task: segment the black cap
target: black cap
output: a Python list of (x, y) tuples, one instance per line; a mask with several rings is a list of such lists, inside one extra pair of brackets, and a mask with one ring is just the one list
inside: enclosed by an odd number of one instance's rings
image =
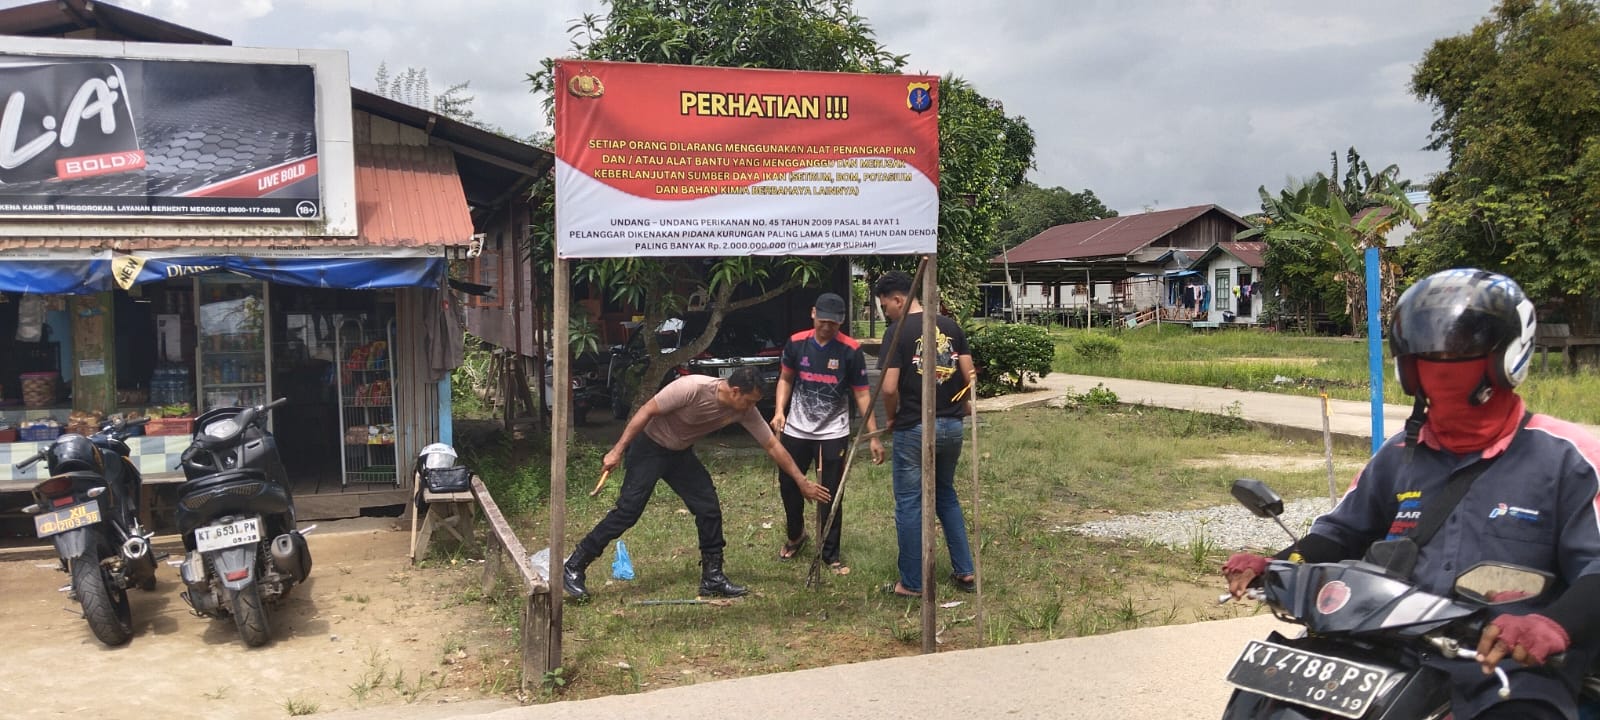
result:
[(839, 295), (832, 293), (824, 293), (818, 297), (814, 305), (815, 319), (825, 321), (830, 321), (843, 324), (847, 311), (845, 301)]

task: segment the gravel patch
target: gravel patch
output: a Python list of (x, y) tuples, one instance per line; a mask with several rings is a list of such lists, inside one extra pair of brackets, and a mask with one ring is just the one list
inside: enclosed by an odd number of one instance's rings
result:
[[(1166, 511), (1146, 513), (1059, 527), (1056, 531), (1108, 538), (1145, 540), (1180, 548), (1187, 547), (1201, 536), (1218, 549), (1231, 552), (1245, 549), (1278, 551), (1289, 544), (1289, 538), (1278, 525), (1270, 519), (1256, 517), (1241, 505), (1225, 505), (1189, 511)], [(1297, 535), (1304, 534), (1313, 520), (1330, 509), (1329, 499), (1321, 498), (1285, 502), (1285, 511), (1281, 520)]]

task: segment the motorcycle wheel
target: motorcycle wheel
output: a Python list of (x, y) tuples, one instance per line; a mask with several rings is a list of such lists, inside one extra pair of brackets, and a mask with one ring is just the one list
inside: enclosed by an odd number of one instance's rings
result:
[(259, 647), (269, 641), (270, 631), (266, 611), (260, 597), (258, 586), (253, 583), (232, 594), (232, 614), (242, 640), (249, 647)]
[(628, 396), (624, 389), (618, 388), (613, 394), (611, 398), (611, 408), (614, 419), (621, 420), (627, 420), (629, 416), (629, 407)]
[(131, 637), (131, 607), (125, 590), (116, 589), (110, 580), (108, 571), (101, 566), (98, 550), (91, 550), (86, 554), (72, 563), (72, 583), (82, 607), (84, 616), (97, 640), (108, 646), (119, 646), (128, 642)]
[(574, 405), (573, 414), (574, 423), (578, 425), (586, 425), (589, 409), (587, 405)]

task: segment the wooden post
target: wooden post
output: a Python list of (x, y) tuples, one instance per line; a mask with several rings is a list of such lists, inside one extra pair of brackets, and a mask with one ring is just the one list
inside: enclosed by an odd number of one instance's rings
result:
[(553, 605), (559, 602), (560, 590), (552, 592), (541, 592), (525, 589), (525, 606), (522, 618), (522, 631), (523, 643), (521, 663), (522, 667), (522, 678), (521, 689), (525, 691), (539, 688), (543, 683), (545, 673), (560, 666), (549, 662), (553, 652), (559, 652), (559, 632), (550, 632), (556, 626), (551, 623)]
[(489, 532), (486, 537), (485, 556), (485, 566), (482, 578), (482, 592), (484, 596), (489, 596), (493, 591), (501, 568), (504, 551), (494, 532)]
[(71, 383), (73, 409), (81, 411), (111, 413), (116, 411), (116, 391), (115, 374), (116, 360), (114, 304), (112, 293), (107, 292), (90, 295), (73, 296), (69, 305), (72, 314), (74, 355), (62, 369), (58, 382)]
[(921, 561), (922, 565), (922, 653), (936, 652), (936, 609), (933, 572), (935, 498), (935, 444), (936, 438), (935, 415), (937, 400), (937, 331), (936, 317), (938, 312), (937, 271), (936, 257), (930, 256), (925, 266), (922, 290), (922, 313), (923, 317), (921, 357), (922, 379), (921, 425), (922, 543)]
[(971, 505), (972, 509), (973, 538), (972, 549), (976, 593), (975, 602), (975, 620), (979, 633), (979, 647), (986, 646), (986, 630), (982, 586), (981, 556), (983, 543), (980, 520), (981, 488), (981, 456), (979, 451), (978, 438), (977, 388), (975, 383), (969, 394), (972, 444), (969, 463), (972, 469), (974, 492)]
[[(564, 563), (567, 473), (570, 412), (570, 354), (567, 350), (570, 336), (570, 262), (557, 255), (554, 268), (553, 349), (555, 353), (552, 383), (551, 487), (550, 518), (550, 574)], [(562, 665), (563, 597), (562, 584), (552, 582), (548, 606), (550, 621), (548, 650), (548, 667), (557, 668)]]

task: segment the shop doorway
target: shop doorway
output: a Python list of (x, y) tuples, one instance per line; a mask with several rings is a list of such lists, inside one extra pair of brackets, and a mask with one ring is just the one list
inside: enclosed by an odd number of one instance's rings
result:
[(273, 313), (273, 359), (275, 396), (289, 401), (275, 413), (275, 431), (297, 493), (321, 493), (393, 487), (396, 481), (394, 391), (387, 349), (393, 335), (395, 311), (393, 292), (275, 287)]

